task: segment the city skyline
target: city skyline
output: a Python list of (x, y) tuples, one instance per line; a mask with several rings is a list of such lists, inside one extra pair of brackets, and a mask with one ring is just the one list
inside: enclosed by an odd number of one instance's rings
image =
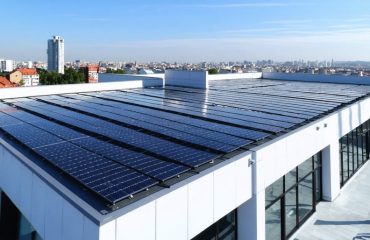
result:
[[(316, 60), (326, 59), (347, 60), (370, 60), (370, 44), (370, 14), (366, 13), (370, 3), (362, 0), (349, 1), (327, 1), (323, 3), (318, 1), (232, 1), (175, 1), (162, 0), (156, 2), (142, 1), (138, 4), (134, 1), (104, 5), (97, 1), (89, 1), (88, 6), (85, 2), (59, 1), (51, 2), (39, 0), (35, 2), (23, 3), (11, 2), (3, 3), (4, 9), (12, 9), (17, 8), (20, 13), (17, 18), (8, 22), (8, 33), (0, 41), (0, 57), (18, 60), (37, 60), (46, 61), (45, 40), (54, 35), (61, 35), (66, 40), (65, 61), (73, 61), (77, 59), (88, 61), (108, 60), (167, 61), (181, 61), (185, 62), (244, 60), (272, 59), (278, 61), (297, 59)], [(9, 11), (3, 11), (4, 19), (12, 19)], [(20, 23), (27, 24), (22, 31), (18, 31)]]

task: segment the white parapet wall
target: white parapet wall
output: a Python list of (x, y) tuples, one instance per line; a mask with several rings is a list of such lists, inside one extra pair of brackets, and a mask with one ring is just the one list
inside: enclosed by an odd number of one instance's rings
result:
[(144, 82), (145, 87), (154, 86), (162, 86), (163, 84), (164, 78), (164, 74), (148, 74), (144, 75), (132, 74), (120, 74), (106, 73), (103, 73), (99, 74), (99, 81), (100, 83), (113, 82), (130, 81), (134, 81), (139, 80)]
[(165, 75), (165, 86), (179, 86), (197, 88), (203, 89), (207, 89), (209, 81), (224, 80), (250, 79), (261, 78), (263, 73), (252, 73), (230, 74), (221, 74), (209, 75), (207, 71), (192, 71), (170, 70), (166, 70)]
[(262, 74), (262, 78), (267, 79), (294, 81), (317, 82), (330, 83), (354, 84), (370, 85), (370, 77), (351, 76), (333, 75), (318, 74), (302, 73), (295, 73), (293, 74), (289, 73), (265, 72)]
[(236, 73), (224, 74), (220, 74), (208, 75), (208, 79), (209, 81), (218, 80), (228, 80), (247, 79), (257, 79), (262, 78), (262, 72), (254, 72), (252, 73)]
[(203, 89), (207, 89), (208, 87), (208, 72), (206, 71), (190, 71), (170, 70), (166, 70), (165, 75), (165, 86), (177, 86), (190, 87)]
[(116, 82), (99, 83), (81, 84), (54, 85), (46, 86), (24, 87), (12, 88), (8, 88), (0, 89), (0, 99), (4, 99), (24, 97), (40, 96), (45, 95), (55, 94), (76, 93), (82, 92), (105, 91), (122, 89), (133, 88), (140, 88), (146, 86), (145, 81), (135, 80), (136, 81)]

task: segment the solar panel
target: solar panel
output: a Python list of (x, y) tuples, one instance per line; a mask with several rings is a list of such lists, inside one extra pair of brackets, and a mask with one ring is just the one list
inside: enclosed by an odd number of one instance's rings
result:
[(23, 122), (17, 119), (6, 114), (0, 112), (0, 127), (2, 127), (10, 125), (22, 124)]
[[(167, 136), (193, 144), (195, 144), (215, 150), (226, 152), (230, 152), (240, 146), (246, 145), (253, 142), (248, 140), (238, 139), (239, 145), (231, 145), (227, 140), (235, 139), (226, 135), (224, 138), (219, 138), (221, 142), (210, 139), (213, 136), (203, 135), (204, 136), (199, 135), (200, 128), (194, 129), (189, 128), (187, 129), (180, 129), (184, 131), (179, 131), (179, 125), (170, 121), (164, 122), (162, 120), (156, 119), (147, 115), (138, 115), (137, 113), (129, 114), (127, 112), (119, 111), (115, 111), (110, 107), (99, 106), (93, 105), (95, 108), (85, 104), (85, 105), (75, 101), (74, 104), (68, 104), (64, 102), (56, 100), (49, 100), (50, 102), (64, 106), (72, 107), (71, 108), (104, 117), (115, 121), (133, 126)], [(101, 110), (102, 108), (111, 112)]]
[(260, 124), (255, 122), (251, 122), (233, 118), (217, 115), (212, 114), (208, 114), (206, 110), (205, 111), (198, 109), (181, 106), (178, 105), (174, 106), (157, 101), (146, 101), (138, 99), (132, 99), (120, 96), (116, 96), (108, 95), (104, 94), (104, 98), (121, 101), (124, 102), (153, 108), (158, 110), (171, 111), (182, 114), (186, 114), (188, 115), (206, 119), (219, 121), (224, 123), (233, 124), (241, 126), (262, 131), (268, 131), (272, 133), (276, 133), (281, 132), (284, 128), (264, 124)]
[(3, 126), (2, 129), (16, 139), (25, 145), (33, 149), (36, 148), (49, 145), (58, 143), (63, 142), (63, 140), (59, 138), (58, 138), (51, 134), (41, 130), (28, 124), (19, 124), (17, 125), (13, 125)]
[(95, 134), (98, 134), (115, 140), (127, 145), (141, 149), (145, 151), (151, 152), (159, 156), (171, 159), (192, 167), (197, 167), (212, 161), (219, 155), (195, 149), (175, 143), (146, 134), (108, 122), (92, 117), (51, 105), (42, 104), (38, 107), (29, 106), (28, 103), (16, 103), (14, 104), (29, 110), (68, 124), (74, 127), (77, 127)]
[(187, 168), (187, 167), (170, 162), (168, 162), (146, 155), (129, 150), (94, 138), (86, 138), (82, 139), (74, 140), (73, 143), (94, 152), (107, 158), (118, 162), (128, 167), (133, 168), (162, 181), (175, 177), (191, 169)]
[[(177, 123), (182, 124), (177, 126), (195, 127), (197, 128), (192, 128), (199, 133), (200, 129), (203, 129), (207, 131), (207, 135), (212, 134), (216, 135), (220, 138), (230, 143), (234, 141), (238, 141), (239, 138), (244, 138), (254, 140), (259, 140), (268, 136), (269, 134), (262, 132), (241, 128), (203, 120), (189, 117), (167, 112), (123, 103), (119, 102), (109, 101), (102, 99), (96, 98), (90, 99), (89, 103), (94, 102), (92, 103), (103, 105), (108, 105), (119, 109), (120, 113), (128, 115), (131, 114), (140, 114), (155, 117), (159, 119), (159, 122), (166, 124), (173, 123)], [(232, 139), (227, 137), (234, 137), (232, 136), (238, 137)], [(240, 145), (237, 142), (236, 145)], [(220, 133), (221, 135), (217, 134)]]
[(35, 149), (37, 153), (67, 173), (75, 179), (113, 204), (136, 193), (137, 193), (157, 184), (158, 182), (151, 178), (135, 171), (127, 168), (119, 164), (108, 160), (95, 154), (67, 142), (62, 143)]

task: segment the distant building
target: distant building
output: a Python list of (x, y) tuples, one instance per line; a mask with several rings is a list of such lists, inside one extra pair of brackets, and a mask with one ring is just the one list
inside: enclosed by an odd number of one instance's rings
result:
[(0, 76), (0, 88), (3, 88), (16, 87), (16, 85), (10, 82), (7, 78)]
[(10, 72), (14, 70), (14, 61), (12, 60), (2, 60), (0, 63), (0, 68), (1, 72)]
[(64, 39), (63, 39), (59, 36), (54, 36), (53, 39), (48, 40), (48, 47), (47, 51), (48, 59), (48, 71), (52, 71), (64, 74)]
[(138, 73), (139, 74), (145, 74), (143, 75), (150, 74), (154, 74), (153, 70), (149, 69), (141, 68)]
[(21, 72), (22, 76), (23, 86), (27, 87), (31, 86), (35, 86), (39, 85), (39, 74), (38, 74), (36, 69), (34, 68), (22, 68), (17, 70), (20, 72)]
[(85, 73), (86, 83), (96, 83), (98, 82), (98, 78), (99, 66), (97, 65), (89, 65), (85, 67), (81, 67), (79, 68), (83, 71), (84, 75)]
[(22, 79), (22, 73), (19, 71), (17, 70), (12, 72), (8, 75), (8, 79), (9, 79), (11, 83), (19, 85), (21, 83)]
[(28, 61), (27, 64), (27, 68), (33, 68), (33, 62), (32, 61)]

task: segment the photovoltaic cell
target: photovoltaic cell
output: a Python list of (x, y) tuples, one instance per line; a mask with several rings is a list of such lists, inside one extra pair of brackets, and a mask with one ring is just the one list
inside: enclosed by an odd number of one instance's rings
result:
[(16, 125), (10, 125), (2, 127), (3, 130), (7, 133), (25, 145), (33, 149), (36, 148), (52, 144), (63, 142), (63, 140), (53, 135), (42, 130), (27, 124), (20, 124)]
[(73, 143), (94, 152), (107, 158), (113, 160), (122, 164), (128, 167), (136, 169), (144, 173), (162, 181), (175, 177), (191, 169), (174, 163), (168, 162), (146, 155), (129, 150), (94, 138), (84, 138), (82, 139), (74, 140)]
[(57, 144), (51, 146), (47, 146), (35, 149), (37, 153), (64, 171), (84, 185), (98, 194), (110, 202), (115, 203), (134, 194), (144, 190), (158, 183), (158, 182), (149, 177), (127, 168), (121, 165), (103, 158), (100, 156), (76, 146), (68, 142)]
[[(231, 145), (232, 141), (228, 143), (220, 141), (220, 142), (207, 138), (207, 135), (201, 136), (197, 134), (200, 129), (193, 130), (188, 128), (187, 131), (178, 131), (179, 127), (174, 123), (169, 121), (164, 123), (158, 119), (154, 119), (154, 118), (147, 115), (143, 115), (137, 116), (139, 114), (127, 114), (127, 112), (119, 111), (114, 111), (116, 110), (109, 107), (102, 106), (100, 110), (99, 106), (93, 105), (94, 107), (84, 104), (80, 105), (79, 101), (72, 104), (69, 104), (65, 102), (57, 100), (47, 100), (47, 101), (64, 106), (70, 107), (77, 110), (92, 114), (96, 116), (101, 116), (122, 123), (126, 124), (153, 132), (159, 134), (167, 136), (190, 143), (216, 150), (225, 152), (226, 153), (236, 149), (239, 145)], [(252, 142), (247, 140), (239, 139), (240, 146), (246, 145)], [(231, 137), (225, 136), (226, 140), (233, 138)], [(102, 109), (109, 110), (107, 111), (101, 110)], [(174, 128), (168, 128), (172, 126)]]
[(13, 125), (22, 124), (23, 122), (19, 120), (4, 113), (0, 112), (0, 127), (8, 126), (9, 125)]
[(254, 140), (259, 140), (264, 138), (269, 135), (266, 133), (222, 124), (189, 117), (163, 111), (127, 104), (121, 102), (117, 102), (91, 97), (90, 97), (88, 102), (102, 105), (106, 105), (120, 109), (120, 113), (129, 114), (137, 113), (158, 118), (161, 122), (165, 121), (164, 123), (168, 124), (169, 122), (181, 124), (183, 126), (196, 127), (197, 130), (193, 130), (198, 132), (198, 129), (203, 129), (207, 130), (207, 134), (211, 133), (216, 135), (221, 132), (222, 136), (218, 135), (220, 138), (224, 138), (224, 141), (232, 142), (236, 140), (235, 138), (232, 140), (227, 137), (230, 136), (234, 136), (240, 138), (244, 138)]
[[(146, 134), (105, 121), (55, 106), (46, 104), (42, 104), (38, 107), (29, 106), (27, 101), (27, 104), (23, 103), (15, 103), (16, 105), (37, 113), (54, 119), (96, 134), (113, 139), (127, 145), (139, 148), (145, 151), (151, 152), (157, 155), (162, 156), (192, 167), (197, 167), (212, 161), (219, 155), (195, 149), (175, 143)], [(37, 101), (32, 104), (37, 105)]]

